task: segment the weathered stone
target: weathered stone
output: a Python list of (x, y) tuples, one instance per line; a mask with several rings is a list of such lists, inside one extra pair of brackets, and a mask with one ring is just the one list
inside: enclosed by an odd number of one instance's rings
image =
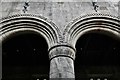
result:
[(75, 78), (74, 70), (74, 66), (73, 61), (71, 58), (65, 57), (55, 57), (57, 58), (53, 58), (50, 63), (50, 78)]
[(75, 58), (75, 52), (72, 48), (65, 46), (58, 46), (54, 47), (54, 48), (50, 50), (49, 55), (51, 60), (50, 63), (50, 76), (51, 80), (53, 78), (75, 78), (74, 69), (74, 62), (73, 62)]

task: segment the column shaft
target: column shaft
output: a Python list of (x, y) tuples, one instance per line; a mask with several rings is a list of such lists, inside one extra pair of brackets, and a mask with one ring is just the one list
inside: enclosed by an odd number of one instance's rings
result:
[(49, 52), (50, 60), (51, 58), (50, 65), (50, 79), (52, 80), (53, 78), (56, 79), (54, 78), (59, 79), (60, 78), (73, 80), (75, 78), (74, 69), (74, 65), (75, 51), (69, 47), (63, 46), (59, 46), (61, 47), (56, 47)]
[(57, 57), (53, 59), (52, 59), (50, 63), (50, 78), (74, 78), (74, 71), (73, 60), (71, 58), (67, 57)]

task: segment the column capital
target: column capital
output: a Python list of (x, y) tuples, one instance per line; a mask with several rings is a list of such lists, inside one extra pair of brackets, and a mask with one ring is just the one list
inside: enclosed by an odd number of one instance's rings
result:
[(50, 60), (56, 57), (60, 57), (60, 56), (72, 58), (74, 60), (75, 59), (75, 55), (76, 49), (71, 46), (67, 45), (58, 45), (51, 47), (49, 50), (49, 56)]

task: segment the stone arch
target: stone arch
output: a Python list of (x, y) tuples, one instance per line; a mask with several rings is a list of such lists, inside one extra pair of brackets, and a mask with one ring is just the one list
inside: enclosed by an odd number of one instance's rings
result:
[(49, 48), (53, 46), (59, 42), (60, 33), (59, 30), (56, 25), (52, 22), (48, 20), (48, 19), (41, 16), (29, 14), (17, 14), (19, 15), (15, 15), (3, 18), (0, 21), (1, 21), (0, 25), (1, 23), (0, 28), (1, 26), (0, 32), (1, 30), (0, 42), (4, 42), (8, 38), (12, 36), (13, 36), (23, 33), (27, 32), (31, 32), (39, 34), (44, 37), (48, 45), (48, 49)]
[(98, 32), (96, 33), (101, 33), (106, 35), (111, 36), (115, 38), (120, 39), (120, 19), (118, 17), (107, 14), (89, 14), (82, 16), (74, 20), (67, 25), (65, 31), (64, 30), (63, 34), (65, 37), (65, 42), (74, 47), (74, 49), (77, 41), (83, 34), (95, 32), (95, 33)]

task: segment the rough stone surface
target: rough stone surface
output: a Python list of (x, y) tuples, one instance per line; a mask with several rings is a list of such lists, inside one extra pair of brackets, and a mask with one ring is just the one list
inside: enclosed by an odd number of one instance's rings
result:
[[(35, 14), (43, 16), (49, 19), (53, 22), (60, 28), (61, 32), (63, 32), (65, 27), (69, 22), (78, 17), (86, 14), (95, 13), (106, 13), (114, 15), (118, 15), (118, 2), (109, 2), (111, 1), (107, 2), (106, 0), (102, 2), (98, 2), (98, 7), (99, 5), (98, 12), (95, 12), (94, 8), (93, 7), (92, 2), (93, 1), (89, 0), (85, 2), (83, 0), (83, 2), (78, 0), (74, 1), (72, 0), (68, 0), (71, 2), (64, 1), (62, 2), (58, 1), (54, 2), (53, 0), (53, 2), (49, 2), (45, 0), (41, 0), (41, 3), (40, 1), (36, 2), (38, 1), (32, 2), (34, 1), (29, 2), (28, 11), (25, 12), (28, 14)], [(24, 8), (23, 8), (25, 0), (24, 2), (23, 0), (20, 2), (15, 1), (17, 2), (8, 1), (10, 2), (5, 1), (7, 2), (1, 2), (0, 5), (0, 14), (1, 14), (0, 18), (3, 17), (4, 17), (16, 14), (24, 14), (23, 11)]]
[(75, 58), (75, 51), (71, 48), (64, 46), (60, 46), (62, 47), (57, 47), (52, 49), (51, 51), (50, 49), (49, 56), (50, 60), (51, 59), (55, 57), (62, 56), (70, 57), (71, 58), (74, 60)]
[(72, 49), (68, 47), (64, 46), (59, 46), (61, 47), (56, 47), (51, 50), (50, 49), (49, 55), (51, 60), (50, 65), (50, 78), (75, 78), (74, 69), (74, 61), (73, 63), (74, 60), (72, 59), (75, 59), (75, 51)]
[[(117, 2), (113, 2), (106, 0), (102, 0), (102, 2), (98, 2), (97, 5), (99, 6), (97, 12), (94, 9), (92, 2), (92, 0), (85, 1), (85, 2), (82, 0), (68, 0), (70, 1), (56, 0), (57, 1), (53, 0), (54, 1), (48, 0), (38, 0), (34, 2), (33, 0), (28, 0), (29, 2), (29, 6), (27, 7), (27, 11), (24, 13), (23, 11), (24, 7), (23, 7), (26, 0), (21, 0), (18, 2), (14, 0), (13, 2), (9, 0), (5, 0), (5, 1), (0, 2), (0, 19), (6, 17), (17, 14), (28, 14), (40, 15), (45, 17), (52, 21), (57, 26), (61, 33), (61, 36), (64, 31), (65, 31), (66, 25), (70, 23), (73, 20), (79, 17), (80, 16), (88, 14), (100, 13), (104, 14), (108, 14), (118, 16), (119, 11), (118, 8), (118, 0)], [(49, 54), (51, 60), (50, 65), (50, 78), (75, 78), (74, 69), (74, 64), (73, 60), (75, 57), (75, 52), (74, 50), (67, 47), (59, 47), (52, 49)], [(0, 27), (2, 27), (1, 24)], [(0, 72), (2, 72), (1, 69)], [(63, 36), (62, 38), (64, 38)]]
[(73, 67), (74, 64), (72, 59), (67, 57), (57, 57), (53, 59), (52, 59), (50, 63), (50, 78), (75, 78), (74, 69), (74, 65)]

